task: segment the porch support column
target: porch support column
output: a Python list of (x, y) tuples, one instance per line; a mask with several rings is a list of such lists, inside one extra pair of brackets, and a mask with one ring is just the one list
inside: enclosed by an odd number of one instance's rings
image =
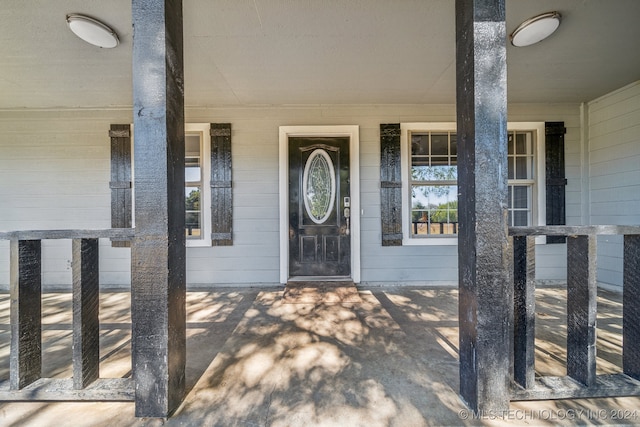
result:
[(624, 235), (623, 276), (623, 372), (628, 375), (640, 381), (640, 235)]
[(186, 346), (185, 300), (186, 295), (185, 274), (184, 153), (183, 31), (182, 0), (132, 0), (133, 27), (133, 102), (135, 181), (135, 236), (132, 247), (132, 347), (133, 376), (135, 383), (136, 417), (168, 417), (178, 406), (184, 397)]
[(506, 411), (509, 405), (510, 329), (510, 307), (513, 302), (513, 291), (510, 278), (510, 257), (508, 252), (507, 215), (507, 108), (505, 0), (456, 0), (457, 135), (458, 139), (459, 243), (460, 394), (472, 410), (483, 411)]

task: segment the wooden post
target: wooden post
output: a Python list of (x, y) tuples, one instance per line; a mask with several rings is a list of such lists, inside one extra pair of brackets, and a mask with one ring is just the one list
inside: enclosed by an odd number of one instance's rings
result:
[(514, 236), (513, 240), (514, 264), (514, 381), (525, 389), (533, 387), (535, 379), (535, 236)]
[(508, 409), (510, 395), (509, 390), (511, 341), (509, 336), (511, 307), (513, 303), (513, 292), (507, 229), (507, 132), (505, 0), (456, 0), (456, 43), (459, 221), (458, 251), (459, 255), (460, 391), (462, 397), (474, 411), (503, 411)]
[(83, 389), (99, 377), (99, 262), (98, 239), (72, 239), (73, 309), (73, 383), (75, 389)]
[(596, 270), (596, 235), (587, 236), (569, 236), (567, 240), (567, 375), (587, 386), (594, 385), (596, 380), (596, 321), (597, 307), (596, 303), (597, 293)]
[(168, 417), (183, 400), (185, 389), (186, 329), (185, 300), (186, 296), (185, 275), (186, 268), (185, 259), (184, 156), (185, 152), (184, 129), (183, 42), (182, 0), (132, 0), (134, 34), (133, 39), (134, 155), (135, 165), (135, 237), (132, 246), (132, 343), (133, 374), (136, 390), (136, 415), (140, 417)]
[(623, 372), (628, 375), (640, 381), (640, 235), (624, 235), (623, 306)]
[(41, 240), (10, 240), (10, 294), (11, 300), (10, 313), (11, 321), (10, 380), (10, 389), (18, 390), (41, 378), (42, 362), (41, 323)]

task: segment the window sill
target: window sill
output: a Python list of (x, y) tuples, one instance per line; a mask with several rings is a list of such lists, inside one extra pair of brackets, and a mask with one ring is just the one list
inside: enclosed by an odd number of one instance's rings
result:
[(452, 246), (458, 244), (458, 237), (428, 237), (426, 238), (403, 238), (402, 242), (403, 246)]
[(186, 242), (186, 246), (187, 248), (192, 247), (211, 247), (211, 241), (207, 240), (187, 240)]

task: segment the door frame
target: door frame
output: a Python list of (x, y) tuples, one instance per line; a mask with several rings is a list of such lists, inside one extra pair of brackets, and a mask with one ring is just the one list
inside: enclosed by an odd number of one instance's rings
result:
[(351, 254), (351, 279), (355, 283), (360, 283), (360, 186), (359, 163), (359, 125), (321, 125), (319, 126), (279, 126), (279, 195), (280, 235), (280, 283), (286, 284), (289, 278), (289, 195), (288, 176), (289, 170), (288, 145), (289, 137), (348, 137), (350, 142), (349, 151), (350, 188), (351, 218), (350, 234)]

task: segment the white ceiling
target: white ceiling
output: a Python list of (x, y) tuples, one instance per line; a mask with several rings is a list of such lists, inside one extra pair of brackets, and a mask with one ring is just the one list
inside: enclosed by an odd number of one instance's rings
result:
[[(184, 15), (185, 85), (185, 104), (192, 106), (315, 104), (451, 104), (455, 102), (455, 21), (454, 0), (183, 0)], [(0, 109), (128, 106), (132, 105), (131, 74), (132, 29), (131, 24), (131, 0), (2, 0), (0, 11)], [(511, 32), (521, 21), (543, 12), (558, 10), (563, 14), (563, 23), (555, 34), (539, 44), (524, 48), (507, 47), (509, 102), (568, 103), (588, 101), (640, 78), (640, 0), (507, 0), (507, 31)], [(84, 13), (102, 20), (118, 32), (122, 43), (116, 49), (98, 49), (76, 38), (66, 27), (66, 13)]]

